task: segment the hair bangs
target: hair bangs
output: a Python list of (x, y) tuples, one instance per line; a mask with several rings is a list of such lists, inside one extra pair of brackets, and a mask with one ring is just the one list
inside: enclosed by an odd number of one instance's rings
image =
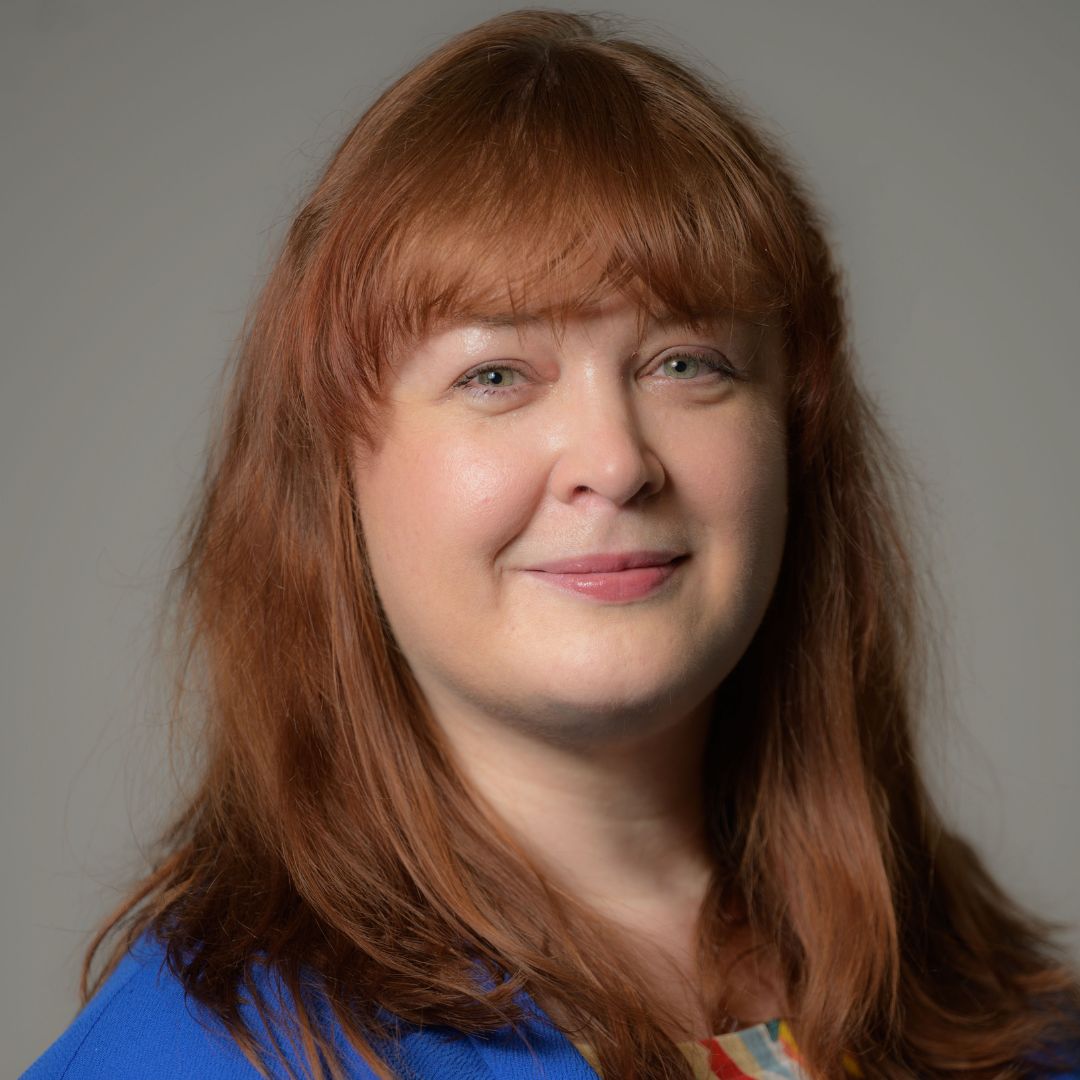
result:
[(471, 66), (458, 62), (452, 83), (416, 102), (393, 145), (379, 148), (380, 169), (394, 176), (395, 198), (374, 252), (371, 241), (347, 247), (366, 252), (379, 273), (345, 275), (346, 280), (364, 279), (355, 331), (380, 368), (442, 327), (482, 317), (548, 317), (558, 335), (566, 320), (618, 292), (638, 306), (642, 331), (648, 317), (678, 315), (688, 321), (730, 311), (749, 318), (773, 317), (791, 306), (788, 270), (798, 262), (788, 227), (769, 208), (772, 197), (733, 136), (720, 109), (697, 114), (692, 125), (673, 127), (671, 109), (641, 94), (622, 67), (600, 52), (551, 49), (541, 57), (509, 49), (489, 51)]

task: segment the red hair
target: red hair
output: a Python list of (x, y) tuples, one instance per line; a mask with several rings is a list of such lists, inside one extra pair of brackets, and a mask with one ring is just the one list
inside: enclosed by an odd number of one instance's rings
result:
[[(258, 961), (269, 961), (292, 992), (312, 1075), (336, 1074), (335, 1057), (302, 992), (312, 971), (349, 1038), (385, 1077), (367, 1036), (380, 1031), (377, 1010), (478, 1033), (519, 1017), (511, 997), (519, 988), (577, 1018), (607, 1077), (690, 1077), (688, 1064), (662, 1027), (662, 1009), (617, 953), (601, 920), (545, 880), (499, 823), (483, 812), (454, 768), (384, 618), (370, 577), (347, 464), (355, 440), (377, 441), (385, 366), (446, 318), (508, 307), (546, 313), (556, 323), (613, 289), (633, 298), (642, 313), (735, 311), (783, 325), (788, 386), (789, 524), (779, 581), (756, 638), (719, 688), (715, 733), (702, 766), (717, 870), (699, 925), (703, 983), (718, 1026), (725, 1015), (722, 976), (709, 961), (717, 945), (743, 923), (775, 951), (784, 973), (794, 1035), (813, 1076), (836, 1076), (850, 1051), (868, 1077), (1011, 1077), (1080, 1010), (1080, 988), (1049, 923), (1024, 910), (997, 885), (973, 849), (941, 822), (922, 779), (914, 729), (925, 708), (924, 675), (934, 658), (906, 494), (909, 480), (874, 406), (857, 384), (839, 277), (820, 216), (782, 150), (722, 89), (657, 46), (614, 31), (598, 16), (528, 9), (499, 15), (453, 38), (388, 87), (348, 134), (303, 205), (244, 328), (164, 609), (177, 666), (175, 720), (197, 725), (198, 783), (160, 841), (152, 866), (94, 936), (83, 965), (84, 1001), (138, 936), (151, 929), (167, 942), (170, 965), (190, 994), (217, 1013), (254, 1063), (259, 1056), (235, 1006)], [(514, 978), (488, 993), (475, 984), (475, 959)], [(109, 960), (92, 984), (91, 963), (109, 937)]]

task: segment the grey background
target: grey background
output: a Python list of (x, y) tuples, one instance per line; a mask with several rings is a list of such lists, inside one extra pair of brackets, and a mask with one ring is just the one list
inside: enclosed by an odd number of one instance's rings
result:
[[(6, 2), (0, 12), (3, 155), (0, 411), (0, 688), (3, 893), (0, 1073), (15, 1074), (46, 1048), (74, 1015), (77, 966), (90, 929), (114, 902), (160, 817), (169, 788), (159, 689), (147, 661), (150, 610), (160, 586), (165, 548), (199, 464), (213, 385), (274, 247), (325, 156), (379, 90), (448, 35), (507, 7), (483, 3), (52, 2)], [(708, 61), (788, 145), (825, 205), (848, 280), (865, 381), (886, 410), (926, 490), (931, 551), (947, 607), (946, 717), (932, 726), (931, 782), (951, 820), (967, 832), (1017, 898), (1073, 927), (1066, 939), (1080, 956), (1078, 645), (1080, 528), (1077, 346), (1080, 5), (1070, 2), (673, 1), (607, 6), (656, 26), (691, 61)]]

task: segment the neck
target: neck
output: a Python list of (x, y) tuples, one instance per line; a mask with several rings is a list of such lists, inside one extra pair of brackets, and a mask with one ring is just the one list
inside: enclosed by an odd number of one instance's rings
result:
[[(676, 723), (654, 725), (652, 734), (630, 742), (570, 746), (532, 737), (516, 726), (438, 712), (452, 752), (472, 790), (554, 882), (607, 919), (627, 948), (618, 950), (647, 993), (677, 1021), (668, 1032), (678, 1041), (715, 1034), (704, 1004), (697, 961), (698, 920), (714, 870), (706, 828), (702, 766), (714, 703), (711, 697)], [(725, 1004), (743, 1025), (786, 1014), (781, 983), (769, 964), (744, 954), (751, 942), (743, 931), (736, 931), (715, 948), (714, 965), (724, 971)], [(563, 1020), (557, 1002), (544, 1003), (557, 1024)]]
[(711, 713), (711, 697), (682, 720), (627, 742), (569, 746), (541, 740), (508, 725), (498, 725), (473, 717), (454, 717), (454, 723), (442, 725), (468, 783), (556, 881), (579, 898), (614, 915), (620, 911), (647, 918), (664, 910), (699, 903), (711, 873), (704, 811), (701, 768)]

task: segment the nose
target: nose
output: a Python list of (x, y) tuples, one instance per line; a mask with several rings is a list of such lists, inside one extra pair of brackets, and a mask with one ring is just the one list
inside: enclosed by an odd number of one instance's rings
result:
[(595, 386), (575, 396), (574, 404), (566, 408), (553, 436), (557, 443), (557, 456), (549, 478), (552, 491), (561, 501), (571, 502), (589, 491), (621, 506), (631, 501), (644, 499), (663, 488), (665, 473), (661, 461), (645, 437), (631, 395), (623, 388), (615, 385)]

